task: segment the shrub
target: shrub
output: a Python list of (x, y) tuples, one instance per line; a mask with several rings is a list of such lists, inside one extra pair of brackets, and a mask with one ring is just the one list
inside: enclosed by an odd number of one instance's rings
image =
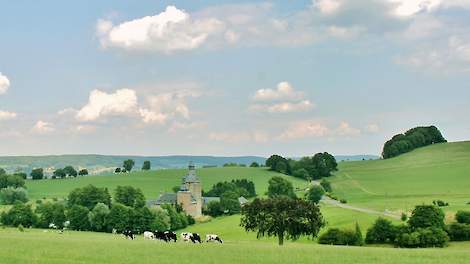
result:
[(170, 227), (170, 218), (166, 210), (164, 210), (158, 207), (154, 208), (151, 208), (151, 209), (155, 216), (154, 222), (152, 224), (152, 230), (156, 230), (161, 231), (168, 230)]
[(439, 228), (443, 229), (445, 227), (444, 220), (445, 216), (442, 210), (436, 206), (432, 205), (417, 205), (413, 211), (408, 223), (409, 223), (410, 227), (414, 229), (421, 228), (425, 228), (432, 227)]
[(401, 219), (404, 223), (405, 222), (408, 220), (408, 217), (406, 213), (402, 213), (401, 215)]
[(340, 203), (345, 204), (347, 203), (347, 200), (345, 199), (340, 199)]
[(306, 199), (314, 203), (319, 203), (325, 193), (325, 191), (322, 186), (312, 186), (308, 191), (306, 194)]
[(210, 201), (207, 205), (204, 211), (204, 214), (209, 215), (213, 217), (217, 217), (223, 215), (224, 211), (222, 207), (220, 202), (216, 201)]
[(338, 228), (330, 228), (324, 233), (320, 236), (318, 240), (320, 244), (336, 245), (340, 245), (361, 246), (362, 244), (362, 236), (355, 231), (351, 230), (342, 230)]
[(458, 211), (455, 216), (456, 219), (458, 223), (466, 224), (470, 224), (470, 211)]
[(324, 189), (327, 192), (332, 192), (332, 187), (330, 182), (324, 178), (323, 178), (320, 183), (320, 184)]
[(441, 200), (435, 200), (434, 199), (433, 204), (439, 207), (442, 207), (449, 206), (449, 203), (447, 202), (445, 202)]
[(8, 212), (3, 212), (1, 215), (1, 222), (5, 225), (13, 226), (17, 227), (21, 224), (25, 227), (30, 227), (36, 224), (37, 220), (37, 217), (34, 213), (30, 205), (28, 205), (21, 203), (17, 203), (12, 206)]
[(22, 224), (20, 224), (18, 225), (18, 229), (20, 232), (24, 232), (24, 228)]
[(107, 229), (107, 218), (110, 212), (109, 208), (106, 204), (102, 203), (98, 203), (93, 209), (93, 210), (89, 212), (88, 217), (92, 230), (100, 232), (106, 231)]
[(51, 223), (55, 224), (58, 228), (62, 228), (64, 223), (66, 220), (65, 211), (65, 207), (63, 204), (57, 203), (52, 203), (48, 202), (42, 204), (38, 206), (35, 212), (37, 213), (39, 217), (38, 226), (44, 228), (48, 228)]
[(452, 241), (470, 241), (470, 224), (456, 223), (454, 223), (447, 226), (447, 228), (449, 236)]
[(382, 218), (378, 218), (375, 222), (372, 227), (367, 230), (365, 242), (369, 244), (382, 243), (389, 243), (394, 241), (397, 235), (397, 228), (393, 226), (392, 222), (386, 219)]
[(397, 246), (401, 247), (412, 248), (440, 247), (443, 247), (447, 245), (449, 240), (449, 237), (446, 232), (442, 229), (433, 227), (427, 228), (418, 228), (413, 231), (408, 233), (404, 233), (399, 236), (396, 241)]
[(67, 218), (70, 222), (70, 228), (74, 230), (83, 231), (89, 230), (90, 228), (89, 218), (88, 217), (89, 211), (87, 207), (79, 205), (73, 205), (67, 212)]
[(23, 203), (28, 201), (27, 193), (26, 189), (19, 187), (20, 188), (8, 187), (0, 190), (0, 200), (2, 204), (7, 204), (5, 205), (13, 204), (17, 202), (23, 202)]

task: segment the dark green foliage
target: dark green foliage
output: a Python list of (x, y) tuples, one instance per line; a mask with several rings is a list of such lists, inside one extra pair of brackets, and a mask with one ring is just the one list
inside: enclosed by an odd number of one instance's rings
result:
[(76, 170), (71, 166), (67, 166), (63, 169), (64, 171), (67, 176), (76, 177), (77, 177), (78, 174)]
[(397, 228), (393, 226), (392, 222), (386, 219), (382, 218), (378, 218), (375, 222), (372, 227), (370, 227), (367, 231), (365, 240), (367, 244), (386, 243), (391, 243), (395, 240), (397, 233)]
[(330, 228), (324, 233), (320, 236), (318, 241), (320, 244), (335, 245), (361, 246), (363, 244), (362, 235), (359, 229), (356, 229), (356, 231), (350, 230), (344, 230), (337, 228)]
[(30, 174), (33, 180), (37, 180), (45, 178), (44, 177), (44, 173), (43, 168), (35, 168), (37, 169), (33, 169)]
[(23, 179), (26, 179), (27, 178), (27, 174), (23, 172), (16, 172), (12, 175), (19, 177)]
[(293, 186), (291, 182), (283, 178), (278, 176), (273, 176), (269, 181), (267, 195), (271, 198), (282, 196), (286, 196), (288, 197), (295, 198), (296, 197)]
[(250, 165), (250, 167), (254, 167), (255, 168), (260, 167), (259, 163), (255, 162), (252, 162)]
[(145, 206), (145, 197), (142, 192), (139, 188), (135, 188), (131, 186), (118, 186), (115, 190), (114, 197), (114, 201), (118, 203), (120, 203), (124, 205), (136, 208), (140, 208)]
[(176, 193), (180, 190), (180, 186), (178, 185), (173, 187), (172, 186), (172, 190), (175, 194)]
[[(242, 180), (237, 179), (230, 182), (220, 182), (212, 186), (211, 190), (204, 193), (205, 196), (216, 197), (220, 197), (226, 192), (234, 192), (238, 194), (238, 197), (243, 196), (247, 198), (255, 197), (256, 195), (255, 186), (253, 182), (245, 179), (240, 179)], [(179, 191), (179, 186), (178, 189)]]
[(2, 212), (0, 219), (3, 224), (9, 226), (13, 226), (17, 227), (17, 226), (21, 225), (25, 227), (30, 227), (36, 224), (37, 220), (37, 217), (32, 210), (31, 205), (27, 205), (22, 203), (17, 203), (11, 207), (7, 212)]
[(347, 203), (347, 200), (343, 198), (341, 200), (340, 198), (340, 203), (345, 204)]
[(103, 232), (107, 231), (107, 219), (110, 212), (109, 208), (106, 204), (102, 203), (98, 203), (93, 209), (93, 210), (89, 212), (88, 217), (90, 224), (91, 229), (94, 231)]
[(303, 179), (308, 179), (310, 178), (309, 175), (308, 171), (304, 168), (302, 168), (294, 170), (292, 176)]
[(273, 199), (255, 199), (254, 201), (243, 206), (242, 211), (241, 225), (247, 231), (252, 231), (257, 232), (257, 237), (269, 236), (277, 236), (279, 245), (283, 245), (284, 239), (288, 239), (296, 240), (301, 236), (310, 236), (312, 239), (317, 236), (320, 229), (324, 224), (323, 218), (318, 207), (313, 203), (300, 199), (293, 199), (286, 197), (280, 197)]
[(405, 222), (409, 219), (408, 218), (407, 214), (403, 213), (401, 215), (401, 219), (404, 223)]
[(22, 176), (17, 175), (13, 175), (1, 174), (0, 177), (0, 189), (10, 187), (17, 188), (24, 187), (25, 183), (25, 181), (22, 177)]
[(142, 170), (150, 170), (151, 168), (151, 162), (149, 161), (144, 161), (142, 168)]
[(240, 204), (238, 200), (239, 196), (238, 193), (229, 191), (222, 194), (220, 202), (220, 205), (225, 213), (230, 215), (240, 213), (241, 207), (240, 209)]
[(205, 206), (204, 210), (204, 214), (214, 217), (216, 217), (220, 216), (224, 214), (224, 210), (220, 202), (216, 201), (211, 201)]
[(162, 205), (162, 208), (166, 210), (170, 219), (170, 229), (172, 230), (176, 230), (184, 228), (188, 226), (188, 219), (187, 215), (183, 212), (178, 212), (174, 206), (168, 205)]
[(11, 187), (6, 187), (8, 188), (1, 189), (0, 192), (0, 201), (2, 204), (9, 205), (13, 204), (17, 202), (21, 202), (24, 203), (28, 201), (28, 197), (26, 189), (25, 189), (21, 187), (17, 188)]
[(170, 218), (166, 210), (159, 208), (152, 208), (155, 218), (154, 222), (152, 224), (151, 230), (155, 230), (162, 231), (168, 230), (170, 227)]
[(58, 228), (62, 228), (66, 220), (65, 207), (63, 204), (57, 203), (53, 203), (47, 202), (39, 205), (35, 211), (38, 216), (38, 226), (42, 228), (48, 228), (51, 223), (55, 224)]
[(440, 228), (430, 227), (428, 228), (418, 228), (408, 233), (404, 233), (398, 236), (396, 240), (396, 245), (400, 247), (411, 248), (416, 248), (439, 247), (443, 247), (447, 245), (449, 240), (449, 237), (445, 231)]
[(466, 224), (470, 224), (470, 211), (458, 211), (455, 216), (455, 220), (456, 219), (458, 223)]
[(3, 175), (7, 174), (6, 173), (5, 169), (1, 168), (0, 169), (0, 176)]
[(53, 178), (65, 178), (67, 174), (65, 173), (64, 169), (56, 169), (53, 173)]
[(320, 183), (320, 184), (326, 192), (332, 192), (332, 188), (331, 184), (327, 179), (323, 178)]
[(287, 159), (281, 156), (277, 155), (272, 155), (271, 157), (266, 160), (266, 166), (270, 168), (270, 170), (271, 170), (286, 174), (291, 174), (291, 170), (289, 162)]
[(113, 204), (108, 215), (107, 222), (109, 229), (115, 228), (118, 232), (121, 232), (132, 227), (130, 223), (132, 215), (132, 208), (130, 208), (124, 205), (117, 203), (113, 203)]
[(355, 230), (355, 239), (356, 245), (360, 246), (364, 245), (364, 241), (363, 237), (362, 232), (358, 223), (356, 221)]
[(449, 236), (452, 241), (470, 241), (470, 224), (457, 223), (453, 223), (449, 225), (448, 224), (447, 229)]
[(287, 159), (281, 156), (277, 155), (272, 155), (266, 162), (266, 166), (270, 168), (271, 170), (290, 175), (300, 178), (308, 180), (315, 179), (320, 179), (324, 177), (329, 177), (333, 171), (337, 171), (337, 164), (336, 160), (333, 155), (326, 152), (322, 153), (318, 153), (311, 157), (304, 157), (297, 161), (291, 159)]
[(71, 191), (68, 196), (68, 200), (69, 206), (78, 205), (84, 206), (91, 210), (99, 203), (103, 203), (109, 206), (111, 205), (111, 197), (107, 189), (108, 188), (99, 188), (92, 185), (89, 185), (82, 188), (77, 188)]
[(154, 214), (150, 211), (148, 207), (142, 207), (131, 210), (131, 215), (130, 219), (131, 221), (130, 225), (132, 226), (132, 230), (138, 233), (142, 233), (147, 230), (151, 230), (151, 228), (155, 221), (155, 214)]
[(427, 127), (417, 127), (409, 130), (404, 134), (400, 134), (396, 135), (386, 142), (384, 146), (382, 155), (384, 159), (391, 158), (410, 151), (417, 148), (437, 143), (447, 142), (444, 138), (439, 130), (434, 126)]
[(68, 209), (66, 214), (67, 218), (70, 223), (69, 227), (73, 230), (81, 231), (85, 231), (90, 229), (90, 224), (88, 216), (89, 212), (88, 208), (84, 206), (78, 205), (73, 205)]
[(127, 172), (131, 172), (131, 171), (135, 164), (135, 161), (131, 159), (130, 159), (123, 161), (123, 166), (122, 166)]
[(432, 205), (418, 205), (414, 209), (410, 218), (408, 222), (410, 227), (414, 229), (421, 228), (426, 228), (430, 227), (439, 228), (443, 229), (445, 226), (444, 222), (445, 214), (441, 209), (436, 206)]
[(85, 176), (89, 174), (88, 170), (86, 169), (81, 169), (78, 173), (79, 176)]
[(314, 203), (318, 204), (322, 198), (325, 193), (325, 191), (322, 186), (312, 186), (308, 191), (306, 194), (306, 199)]
[(440, 207), (450, 206), (449, 205), (449, 203), (441, 200), (434, 200), (432, 203), (437, 206)]

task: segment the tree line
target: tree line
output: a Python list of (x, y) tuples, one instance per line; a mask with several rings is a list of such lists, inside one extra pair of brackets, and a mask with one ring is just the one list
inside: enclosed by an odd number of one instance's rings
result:
[(236, 179), (238, 180), (227, 181), (221, 182), (214, 184), (210, 190), (206, 192), (203, 192), (203, 195), (209, 197), (220, 197), (220, 201), (210, 201), (204, 208), (204, 213), (213, 217), (217, 217), (223, 215), (227, 215), (238, 214), (241, 210), (241, 206), (239, 201), (239, 197), (251, 198), (256, 196), (255, 185), (253, 182), (246, 179)]
[(333, 171), (336, 171), (338, 165), (336, 160), (334, 156), (326, 152), (322, 153), (318, 153), (311, 157), (302, 157), (300, 160), (288, 159), (279, 155), (273, 155), (269, 157), (266, 161), (266, 165), (270, 170), (289, 175), (307, 180), (313, 180), (320, 179), (324, 177), (329, 177)]
[(392, 158), (397, 156), (411, 151), (417, 148), (426, 146), (438, 143), (443, 143), (447, 141), (442, 135), (438, 128), (434, 126), (430, 126), (428, 127), (418, 127), (411, 129), (407, 131), (403, 134), (398, 134), (394, 136), (384, 144), (382, 155), (384, 159)]

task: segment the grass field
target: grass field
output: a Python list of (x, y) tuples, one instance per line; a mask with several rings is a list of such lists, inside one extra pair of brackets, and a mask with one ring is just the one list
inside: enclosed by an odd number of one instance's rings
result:
[(0, 257), (1, 263), (16, 264), (28, 263), (33, 264), (85, 263), (90, 264), (113, 263), (139, 264), (144, 263), (306, 263), (338, 264), (361, 263), (378, 263), (389, 264), (396, 263), (431, 264), (435, 263), (443, 264), (450, 263), (454, 264), (467, 263), (470, 256), (468, 249), (468, 243), (456, 243), (445, 249), (407, 249), (346, 247), (324, 246), (312, 243), (286, 243), (282, 248), (273, 243), (267, 243), (251, 241), (235, 241), (226, 239), (224, 244), (206, 244), (196, 245), (179, 242), (175, 244), (165, 244), (161, 242), (144, 240), (140, 237), (133, 241), (127, 240), (118, 235), (83, 232), (68, 232), (61, 234), (52, 231), (46, 232), (39, 230), (28, 230), (21, 232), (15, 229), (2, 229), (0, 233)]
[(466, 205), (470, 200), (470, 142), (458, 142), (456, 143), (439, 144), (419, 149), (392, 159), (354, 162), (344, 162), (340, 163), (338, 172), (331, 178), (335, 194), (342, 198), (346, 198), (349, 203), (362, 207), (399, 212), (404, 211), (410, 211), (416, 204), (429, 204), (434, 200), (439, 199), (449, 202), (450, 206), (444, 209), (450, 214), (461, 209), (470, 210), (470, 205)]
[[(80, 177), (73, 179), (41, 180), (42, 181), (27, 181), (27, 189), (31, 200), (45, 198), (65, 198), (72, 189), (90, 184), (100, 187), (106, 187), (112, 192), (118, 185), (129, 185), (140, 188), (148, 199), (155, 199), (159, 196), (160, 192), (171, 192), (173, 187), (181, 184), (182, 177), (186, 175), (187, 170), (183, 169), (167, 169), (169, 170), (146, 171), (138, 171), (127, 174), (100, 176), (94, 176)], [(297, 187), (306, 187), (306, 182), (302, 180), (269, 171), (265, 168), (226, 167), (228, 168), (208, 168), (198, 169), (197, 173), (203, 184), (204, 190), (208, 190), (217, 182), (235, 179), (247, 179), (254, 182), (258, 194), (263, 195), (267, 190), (268, 182), (270, 178), (277, 175), (288, 178)]]

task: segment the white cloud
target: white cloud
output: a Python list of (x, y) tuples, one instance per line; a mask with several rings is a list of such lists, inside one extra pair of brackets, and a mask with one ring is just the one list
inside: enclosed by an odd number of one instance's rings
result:
[(261, 89), (257, 91), (253, 97), (254, 100), (259, 101), (277, 101), (284, 100), (293, 101), (300, 100), (304, 98), (304, 93), (302, 92), (295, 91), (295, 90), (291, 85), (290, 83), (286, 82), (282, 82), (278, 84), (276, 89)]
[(77, 112), (76, 118), (81, 121), (93, 121), (98, 119), (101, 117), (111, 115), (118, 115), (134, 113), (136, 111), (137, 103), (137, 96), (135, 91), (130, 89), (120, 89), (113, 93), (108, 93), (98, 90), (93, 90), (90, 94), (88, 103)]
[(395, 4), (396, 4), (396, 9), (395, 7), (394, 13), (399, 16), (409, 16), (424, 11), (429, 11), (434, 8), (438, 7), (443, 1), (441, 0), (387, 0), (389, 1)]
[(38, 121), (37, 121), (35, 125), (34, 125), (32, 129), (33, 131), (34, 132), (43, 134), (46, 133), (54, 132), (55, 130), (53, 124), (40, 120)]
[(341, 4), (341, 2), (337, 0), (313, 0), (313, 4), (314, 8), (317, 8), (321, 13), (326, 14), (331, 14), (333, 13), (340, 8)]
[(280, 139), (298, 139), (316, 137), (322, 137), (327, 135), (330, 131), (327, 126), (326, 126), (320, 122), (308, 120), (302, 120), (304, 121), (299, 121), (292, 124), (281, 134)]
[(188, 13), (173, 6), (168, 6), (164, 11), (157, 15), (144, 17), (129, 21), (113, 26), (111, 22), (106, 20), (99, 20), (97, 24), (97, 32), (104, 47), (113, 47), (122, 48), (128, 50), (147, 50), (168, 53), (181, 50), (191, 50), (199, 47), (206, 42), (211, 35), (221, 33), (224, 28), (224, 23), (214, 18), (192, 19)]
[(13, 112), (3, 111), (0, 110), (0, 121), (7, 120), (11, 120), (16, 118), (17, 116), (17, 114)]
[(368, 124), (365, 129), (366, 129), (367, 132), (372, 133), (378, 133), (380, 131), (380, 127), (376, 124)]
[(10, 82), (8, 78), (0, 72), (0, 95), (6, 93), (10, 85)]
[(343, 121), (344, 122), (341, 122), (339, 126), (334, 132), (335, 135), (342, 136), (356, 136), (361, 134), (361, 130), (353, 127), (348, 123)]
[(304, 100), (297, 103), (286, 102), (271, 104), (273, 105), (267, 104), (258, 104), (252, 105), (250, 109), (255, 112), (259, 111), (263, 112), (274, 113), (285, 113), (298, 112), (302, 112), (310, 110), (314, 107), (314, 104), (312, 103), (308, 100)]
[(261, 89), (256, 92), (252, 99), (256, 102), (250, 106), (250, 110), (254, 112), (281, 113), (286, 113), (307, 111), (312, 109), (315, 105), (309, 100), (305, 99), (305, 95), (303, 92), (295, 90), (290, 83), (286, 82), (282, 82), (278, 84), (276, 89)]

